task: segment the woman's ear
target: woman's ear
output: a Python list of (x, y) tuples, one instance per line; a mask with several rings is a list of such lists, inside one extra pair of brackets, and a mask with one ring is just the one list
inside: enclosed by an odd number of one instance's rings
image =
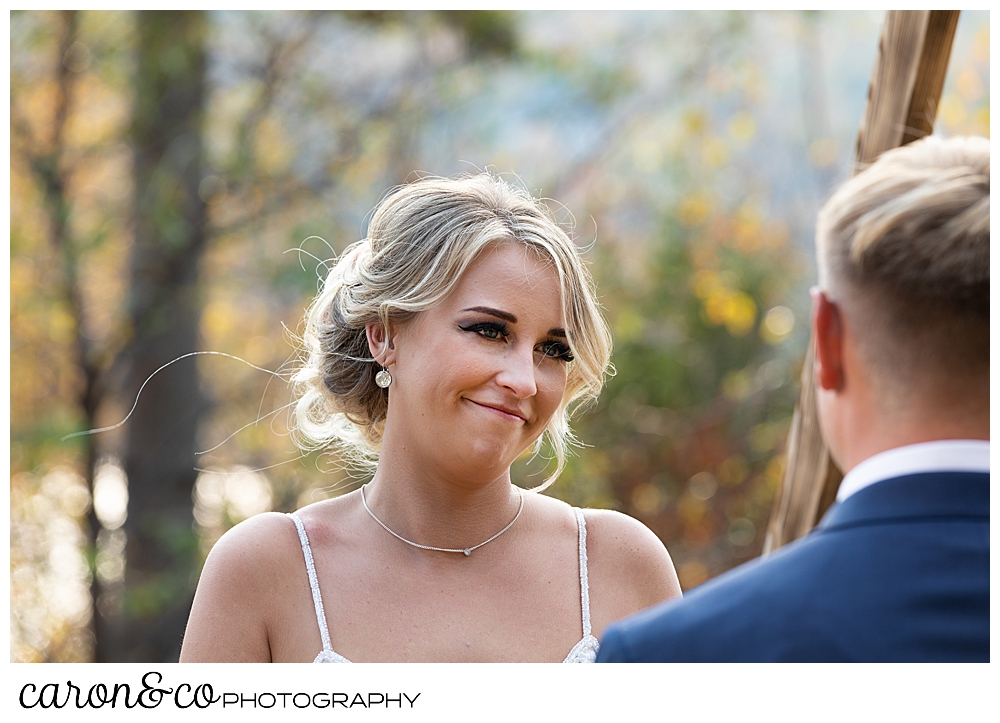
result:
[(391, 323), (388, 327), (380, 321), (366, 324), (366, 333), (369, 349), (372, 356), (381, 366), (386, 367), (395, 362), (396, 348), (393, 339), (395, 330)]

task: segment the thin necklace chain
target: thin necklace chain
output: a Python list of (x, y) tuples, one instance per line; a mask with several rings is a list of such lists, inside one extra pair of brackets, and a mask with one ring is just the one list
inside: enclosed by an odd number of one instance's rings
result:
[(465, 548), (443, 548), (418, 544), (403, 537), (391, 529), (377, 517), (367, 504), (364, 491), (368, 484), (361, 486), (361, 494), (363, 506), (371, 517), (384, 529), (398, 539), (407, 544), (420, 549), (452, 553), (459, 553), (469, 556), (471, 552), (493, 541), (510, 529), (517, 520), (523, 509), (523, 493), (517, 487), (520, 501), (518, 511), (512, 520), (505, 527), (488, 539), (476, 545)]

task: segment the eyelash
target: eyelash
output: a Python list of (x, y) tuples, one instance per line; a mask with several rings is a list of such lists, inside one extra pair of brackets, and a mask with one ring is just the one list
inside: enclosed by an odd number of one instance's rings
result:
[[(463, 331), (476, 333), (487, 339), (492, 340), (509, 337), (509, 327), (504, 322), (482, 322), (460, 327)], [(544, 355), (550, 358), (557, 359), (567, 362), (573, 361), (574, 357), (568, 346), (560, 341), (548, 340), (541, 343), (540, 347)]]

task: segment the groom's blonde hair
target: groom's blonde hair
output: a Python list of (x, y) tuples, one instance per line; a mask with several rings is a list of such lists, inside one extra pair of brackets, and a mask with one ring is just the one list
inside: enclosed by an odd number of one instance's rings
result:
[(884, 394), (895, 398), (921, 392), (920, 385), (932, 379), (988, 391), (989, 363), (989, 140), (975, 137), (944, 139), (932, 137), (884, 153), (874, 164), (842, 185), (820, 212), (816, 236), (820, 283), (834, 301), (844, 308), (852, 336), (856, 340), (864, 363), (876, 378)]

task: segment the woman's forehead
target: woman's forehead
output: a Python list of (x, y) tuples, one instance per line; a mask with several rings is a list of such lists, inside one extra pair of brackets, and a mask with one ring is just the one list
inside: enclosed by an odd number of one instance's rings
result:
[(551, 260), (524, 244), (512, 242), (508, 242), (487, 247), (471, 262), (459, 282), (460, 287), (463, 281), (470, 285), (489, 280), (505, 283), (526, 284), (530, 285), (547, 284), (552, 286), (558, 291), (558, 274)]
[(493, 315), (502, 320), (517, 324), (532, 323), (545, 327), (545, 331), (564, 328), (563, 299), (559, 276), (552, 262), (520, 243), (505, 243), (486, 249), (474, 259), (448, 295), (432, 308), (450, 314), (487, 309), (501, 313)]
[(558, 274), (552, 263), (520, 244), (505, 244), (486, 250), (473, 261), (455, 286), (452, 296), (461, 297), (484, 295), (503, 298), (511, 302), (529, 303), (550, 308), (561, 315), (562, 303), (562, 293)]

